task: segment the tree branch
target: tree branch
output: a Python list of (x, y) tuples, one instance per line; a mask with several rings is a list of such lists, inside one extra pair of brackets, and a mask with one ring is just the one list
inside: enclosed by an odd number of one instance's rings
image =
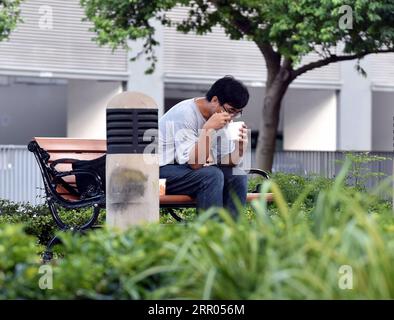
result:
[[(255, 42), (263, 55), (265, 59), (268, 71), (271, 75), (275, 75), (279, 72), (280, 68), (281, 55), (274, 50), (272, 46), (269, 42), (265, 42), (259, 43)], [(241, 14), (232, 10), (233, 17), (232, 21), (235, 26), (245, 35), (252, 35), (253, 28), (249, 20)], [(268, 78), (268, 83), (270, 80)]]
[[(281, 55), (273, 49), (272, 45), (268, 42), (263, 42), (259, 43), (255, 41), (259, 49), (263, 55), (265, 60), (268, 72), (267, 83), (271, 84), (280, 70)], [(230, 6), (226, 5), (226, 7), (230, 10), (231, 14), (231, 18), (230, 22), (238, 29), (241, 34), (246, 35), (253, 36), (254, 28), (250, 20), (239, 12)], [(217, 10), (220, 10), (221, 6), (225, 6), (218, 0), (211, 0), (211, 3), (215, 5)]]
[(309, 63), (293, 71), (293, 78), (294, 79), (302, 74), (314, 69), (322, 67), (335, 62), (351, 60), (356, 59), (360, 59), (366, 56), (366, 55), (378, 53), (387, 53), (394, 52), (394, 49), (389, 49), (385, 50), (380, 50), (364, 52), (356, 53), (358, 54), (340, 56), (334, 55), (332, 55), (328, 58)]
[(267, 82), (272, 83), (277, 73), (278, 73), (280, 69), (281, 55), (274, 51), (274, 50), (271, 44), (269, 43), (257, 43), (257, 45), (260, 51), (263, 55), (265, 60), (268, 72)]
[(282, 67), (288, 70), (291, 70), (292, 68), (292, 63), (293, 63), (292, 59), (288, 58), (285, 58), (283, 62), (283, 63)]

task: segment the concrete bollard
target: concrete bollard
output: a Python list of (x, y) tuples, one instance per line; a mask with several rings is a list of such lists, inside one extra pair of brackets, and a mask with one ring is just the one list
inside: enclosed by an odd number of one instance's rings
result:
[(158, 119), (158, 110), (157, 105), (153, 99), (141, 93), (135, 92), (123, 92), (112, 98), (107, 107), (107, 148), (106, 171), (106, 202), (107, 210), (106, 217), (108, 226), (125, 229), (131, 226), (149, 222), (159, 222), (159, 170), (157, 149)]

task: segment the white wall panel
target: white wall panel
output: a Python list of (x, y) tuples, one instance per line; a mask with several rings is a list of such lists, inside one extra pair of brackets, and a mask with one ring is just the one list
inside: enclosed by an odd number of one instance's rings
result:
[(78, 0), (63, 1), (59, 0), (28, 0), (22, 3), (21, 12), (23, 22), (18, 24), (17, 28), (11, 35), (10, 40), (0, 43), (0, 73), (13, 75), (48, 76), (70, 78), (101, 79), (127, 79), (127, 56), (125, 50), (119, 49), (113, 52), (109, 47), (100, 47), (92, 39), (96, 33), (88, 31), (91, 26), (91, 22), (83, 22), (84, 12), (80, 5)]

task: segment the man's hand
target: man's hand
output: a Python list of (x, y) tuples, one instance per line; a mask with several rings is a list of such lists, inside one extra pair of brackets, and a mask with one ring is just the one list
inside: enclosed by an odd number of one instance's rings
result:
[(229, 113), (225, 112), (222, 112), (218, 113), (214, 113), (207, 121), (202, 128), (207, 130), (212, 129), (217, 130), (222, 128), (228, 123), (231, 121), (231, 117)]
[(240, 138), (237, 142), (239, 146), (240, 154), (242, 157), (244, 150), (246, 150), (248, 142), (248, 130), (246, 125), (244, 123), (242, 127), (242, 128), (239, 129), (239, 138)]
[(247, 149), (248, 139), (248, 130), (246, 125), (244, 124), (242, 128), (239, 129), (239, 140), (235, 141), (235, 149), (232, 153), (228, 154), (221, 158), (221, 164), (223, 164), (233, 166), (237, 166), (241, 161), (245, 151)]

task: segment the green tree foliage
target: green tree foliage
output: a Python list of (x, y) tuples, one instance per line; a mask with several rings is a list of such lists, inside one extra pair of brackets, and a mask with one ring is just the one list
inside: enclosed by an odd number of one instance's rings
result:
[[(368, 54), (390, 52), (394, 52), (394, 0), (301, 0), (297, 1), (281, 0), (157, 0), (153, 1), (141, 0), (81, 0), (81, 4), (85, 7), (87, 18), (94, 23), (93, 29), (97, 34), (97, 41), (101, 44), (107, 44), (115, 48), (119, 46), (127, 47), (127, 40), (144, 39), (143, 53), (153, 66), (147, 71), (152, 72), (156, 61), (154, 47), (159, 43), (154, 37), (154, 20), (158, 20), (165, 25), (175, 25), (180, 32), (195, 32), (201, 35), (211, 32), (213, 26), (220, 25), (231, 39), (247, 39), (253, 41), (260, 50), (267, 66), (267, 77), (264, 104), (257, 151), (257, 163), (259, 167), (270, 170), (272, 166), (281, 102), (291, 82), (301, 75), (309, 71), (335, 62), (362, 58)], [(189, 7), (188, 16), (179, 24), (171, 21), (166, 12), (177, 5)], [(317, 53), (319, 58), (315, 61), (300, 66), (301, 57), (313, 52)], [(336, 50), (337, 45), (343, 46), (343, 50)]]
[(10, 34), (15, 28), (17, 24), (20, 20), (20, 5), (23, 0), (0, 0), (0, 41), (8, 38)]

